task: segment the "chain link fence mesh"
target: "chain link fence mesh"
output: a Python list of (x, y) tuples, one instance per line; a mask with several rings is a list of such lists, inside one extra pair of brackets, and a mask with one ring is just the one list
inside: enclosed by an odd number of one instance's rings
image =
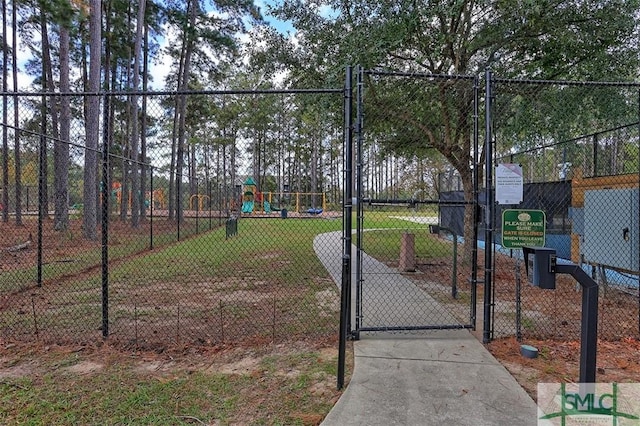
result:
[(495, 261), (493, 307), (494, 337), (516, 335), (523, 338), (578, 340), (580, 335), (581, 301), (581, 286), (569, 275), (557, 275), (556, 290), (543, 290), (528, 283), (520, 250), (501, 247), (502, 212), (506, 209), (531, 209), (544, 211), (546, 219), (545, 246), (556, 250), (559, 262), (572, 262), (581, 266), (599, 285), (599, 339), (616, 340), (627, 337), (639, 337), (639, 314), (638, 263), (639, 255), (638, 190), (639, 156), (638, 89), (637, 85), (496, 80), (492, 89), (495, 97), (492, 123), (495, 139), (495, 164), (512, 163), (522, 166), (524, 186), (523, 202), (517, 205), (497, 205), (494, 220)]
[[(341, 244), (313, 246), (315, 235), (342, 230), (342, 90), (299, 93), (186, 93), (187, 112), (181, 129), (175, 114), (177, 94), (142, 94), (138, 96), (138, 138), (133, 137), (131, 96), (112, 93), (101, 98), (101, 134), (97, 156), (102, 159), (104, 143), (109, 147), (108, 178), (103, 180), (101, 161), (96, 165), (97, 231), (95, 240), (84, 239), (83, 216), (88, 213), (83, 201), (86, 133), (82, 110), (86, 97), (69, 96), (72, 113), (68, 140), (61, 136), (60, 123), (52, 121), (63, 97), (19, 96), (8, 107), (18, 115), (16, 125), (7, 125), (8, 137), (19, 149), (10, 151), (8, 199), (2, 206), (5, 221), (1, 222), (0, 337), (56, 343), (86, 343), (106, 338), (125, 347), (156, 348), (172, 345), (258, 343), (303, 338), (336, 338), (338, 328), (339, 290), (315, 252), (327, 251), (340, 267)], [(68, 184), (57, 188), (61, 174), (55, 175), (60, 161), (56, 149), (68, 147)], [(56, 203), (61, 201), (68, 224), (59, 229)], [(40, 143), (46, 144), (45, 167), (39, 168)], [(42, 123), (42, 99), (48, 103), (47, 120)], [(21, 186), (15, 185), (17, 172)]]
[[(358, 145), (360, 210), (359, 217), (361, 271), (359, 293), (358, 328), (364, 331), (394, 330), (406, 332), (423, 329), (472, 327), (476, 293), (471, 281), (473, 235), (464, 235), (464, 225), (459, 232), (448, 227), (448, 215), (441, 216), (443, 203), (438, 197), (444, 176), (449, 176), (460, 164), (451, 165), (450, 158), (464, 152), (469, 156), (473, 146), (475, 78), (466, 76), (434, 76), (367, 71), (363, 77), (361, 105), (362, 130)], [(463, 185), (468, 192), (468, 211), (472, 213), (473, 185), (472, 172), (467, 161)], [(455, 204), (465, 211), (464, 198)], [(453, 153), (448, 159), (441, 152)], [(469, 231), (473, 223), (470, 216)]]
[[(108, 202), (106, 218), (98, 207), (95, 240), (84, 239), (84, 162), (86, 139), (82, 96), (69, 96), (72, 113), (68, 138), (54, 117), (61, 98), (24, 95), (9, 98), (9, 111), (17, 110), (17, 121), (5, 124), (9, 139), (8, 184), (3, 188), (1, 233), (0, 334), (4, 338), (66, 343), (95, 341), (104, 337), (126, 346), (155, 347), (177, 344), (206, 344), (277, 341), (300, 337), (334, 337), (338, 329), (339, 291), (328, 271), (341, 262), (343, 166), (342, 90), (336, 93), (192, 93), (187, 96), (188, 113), (182, 126), (175, 116), (177, 94), (143, 94), (138, 97), (138, 130), (142, 136), (133, 144), (131, 97), (119, 93), (102, 97), (99, 159), (105, 142), (109, 147), (108, 180), (101, 186), (101, 164), (97, 164), (96, 198), (99, 208)], [(519, 250), (502, 249), (501, 214), (505, 208), (543, 210), (546, 216), (546, 246), (556, 249), (559, 259), (578, 263), (600, 284), (599, 331), (602, 340), (639, 336), (638, 287), (640, 236), (638, 189), (639, 158), (638, 88), (632, 85), (496, 80), (492, 84), (493, 164), (514, 163), (523, 167), (523, 204), (496, 206), (493, 223), (492, 337), (512, 336), (574, 340), (578, 338), (581, 291), (572, 278), (558, 275), (556, 291), (537, 289), (528, 284)], [(482, 182), (482, 152), (474, 147), (475, 135), (484, 124), (474, 105), (478, 84), (473, 77), (429, 76), (366, 72), (361, 82), (360, 125), (354, 169), (358, 170), (356, 244), (360, 249), (359, 295), (354, 301), (355, 329), (410, 329), (471, 326), (483, 295), (474, 293), (474, 276), (480, 271), (486, 246), (481, 218), (484, 189), (473, 188), (473, 173)], [(61, 144), (69, 147), (68, 181), (62, 186), (56, 176)], [(61, 199), (68, 210), (68, 225), (57, 231)], [(42, 100), (47, 100), (47, 120), (42, 120)], [(47, 155), (38, 155), (44, 142)], [(394, 154), (382, 147), (394, 145)], [(480, 240), (474, 253), (476, 231)]]

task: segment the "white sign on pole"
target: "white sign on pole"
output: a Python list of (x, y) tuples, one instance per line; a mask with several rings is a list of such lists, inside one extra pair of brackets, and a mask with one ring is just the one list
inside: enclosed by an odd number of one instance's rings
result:
[(507, 163), (496, 165), (495, 181), (496, 179), (496, 202), (499, 204), (520, 204), (523, 200), (523, 177), (522, 168), (519, 164)]

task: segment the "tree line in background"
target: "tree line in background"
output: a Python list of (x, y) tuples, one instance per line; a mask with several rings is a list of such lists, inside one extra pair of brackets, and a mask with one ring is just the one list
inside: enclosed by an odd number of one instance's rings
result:
[[(251, 174), (264, 190), (276, 190), (276, 183), (288, 182), (293, 191), (321, 192), (328, 185), (337, 195), (341, 137), (334, 124), (341, 117), (340, 100), (330, 107), (321, 95), (302, 97), (208, 95), (207, 90), (229, 91), (268, 90), (277, 88), (272, 78), (275, 71), (261, 70), (245, 63), (254, 47), (238, 40), (249, 32), (259, 33), (264, 25), (259, 9), (250, 1), (216, 2), (184, 2), (64, 1), (3, 1), (3, 11), (13, 17), (4, 21), (3, 40), (13, 40), (13, 44), (4, 43), (4, 64), (19, 64), (17, 39), (27, 44), (34, 58), (22, 67), (33, 79), (31, 91), (58, 96), (18, 97), (17, 68), (13, 68), (13, 88), (4, 87), (3, 112), (15, 115), (14, 126), (3, 126), (3, 205), (15, 205), (15, 221), (22, 223), (22, 154), (34, 160), (25, 148), (43, 145), (45, 182), (53, 182), (53, 197), (45, 192), (43, 199), (54, 199), (54, 227), (61, 231), (69, 225), (69, 174), (76, 159), (67, 140), (86, 146), (82, 153), (83, 227), (86, 238), (95, 239), (100, 213), (100, 141), (107, 145), (110, 154), (109, 189), (116, 178), (123, 194), (144, 194), (148, 191), (151, 162), (158, 180), (167, 179), (169, 219), (183, 220), (184, 200), (207, 187), (234, 188), (241, 158), (250, 162), (246, 174)], [(118, 214), (136, 228), (147, 212), (142, 196), (132, 196), (130, 203), (122, 202)], [(164, 81), (155, 83), (176, 96), (148, 96), (153, 81), (152, 64), (160, 60), (171, 61), (171, 69)], [(15, 200), (9, 201), (9, 187), (15, 187)], [(3, 221), (9, 221), (9, 208), (3, 210)], [(8, 83), (8, 65), (2, 80)], [(10, 134), (15, 144), (9, 149), (8, 141)], [(13, 108), (9, 108), (8, 96), (13, 97)], [(8, 37), (8, 26), (14, 34)], [(85, 94), (75, 98), (71, 93)]]
[[(258, 7), (250, 0), (213, 1), (31, 0), (2, 0), (3, 104), (2, 204), (9, 206), (9, 184), (15, 184), (15, 221), (21, 223), (22, 138), (34, 137), (14, 130), (11, 147), (9, 129), (31, 129), (45, 139), (43, 160), (53, 159), (54, 227), (67, 228), (69, 172), (74, 166), (68, 143), (74, 123), (83, 123), (83, 214), (85, 238), (95, 239), (99, 210), (99, 140), (113, 153), (110, 176), (120, 176), (124, 191), (135, 194), (148, 192), (150, 152), (162, 144), (168, 148), (161, 166), (167, 169), (169, 216), (182, 221), (185, 178), (190, 195), (198, 191), (198, 181), (226, 187), (235, 185), (242, 158), (247, 160), (250, 175), (267, 191), (283, 183), (313, 192), (329, 189), (338, 197), (341, 181), (341, 104), (322, 96), (203, 96), (198, 91), (343, 87), (345, 64), (360, 64), (368, 69), (391, 69), (409, 73), (479, 75), (488, 67), (502, 77), (517, 78), (636, 81), (639, 68), (639, 0), (563, 0), (384, 2), (369, 0), (313, 2), (290, 0), (276, 1), (267, 11), (293, 25), (296, 35), (284, 34), (265, 22)], [(459, 173), (467, 200), (471, 200), (475, 154), (484, 162), (485, 150), (474, 154), (472, 139), (473, 92), (470, 85), (451, 84), (447, 79), (430, 85), (421, 103), (414, 96), (419, 86), (414, 82), (382, 81), (367, 77), (368, 114), (377, 118), (365, 142), (366, 184), (372, 193), (434, 195), (438, 174), (452, 168)], [(523, 107), (523, 96), (500, 108), (520, 112), (521, 121), (512, 120), (500, 127), (506, 138), (517, 135), (506, 151), (563, 137), (568, 126), (554, 126), (558, 122), (585, 120), (571, 115), (583, 99), (577, 98), (560, 110), (543, 109), (545, 118)], [(29, 98), (31, 110), (37, 112), (25, 123), (18, 117), (18, 38), (28, 46), (33, 58), (21, 68), (34, 78), (31, 89), (47, 94), (85, 92), (94, 96), (42, 96), (39, 101)], [(159, 106), (142, 94), (153, 86), (152, 65), (163, 57), (171, 59), (171, 69), (161, 87), (177, 93), (163, 98)], [(122, 202), (120, 214), (137, 227), (146, 214), (141, 197), (132, 197), (131, 207)], [(589, 99), (594, 120), (600, 120), (611, 105), (595, 95)], [(562, 88), (549, 88), (541, 103), (560, 98)], [(527, 117), (547, 127), (534, 129)], [(101, 119), (105, 124), (107, 138), (99, 132)], [(630, 102), (610, 95), (608, 101)], [(101, 91), (120, 94), (99, 97)], [(467, 216), (465, 235), (472, 228)], [(2, 220), (10, 220), (5, 207)], [(8, 109), (10, 96), (15, 107)]]
[[(546, 79), (550, 80), (637, 81), (640, 70), (639, 40), (640, 4), (637, 0), (533, 0), (499, 1), (467, 0), (382, 2), (375, 0), (309, 2), (304, 0), (282, 0), (274, 13), (282, 19), (290, 19), (297, 31), (297, 44), (283, 48), (290, 54), (294, 75), (301, 81), (316, 78), (339, 79), (344, 63), (359, 64), (368, 69), (386, 69), (412, 73), (482, 76), (487, 68), (502, 78)], [(430, 160), (436, 166), (450, 166), (460, 175), (467, 202), (473, 199), (473, 170), (482, 183), (484, 158), (488, 155), (483, 145), (474, 153), (470, 121), (473, 114), (473, 90), (446, 78), (425, 89), (413, 80), (384, 82), (372, 76), (365, 76), (365, 84), (376, 88), (365, 93), (369, 99), (368, 116), (386, 108), (390, 113), (378, 113), (373, 131), (367, 142), (391, 154), (406, 158), (416, 157)], [(506, 104), (499, 105), (499, 123), (488, 123), (499, 128), (503, 152), (524, 149), (529, 144), (565, 140), (568, 128), (579, 133), (581, 123), (609, 125), (630, 117), (629, 110), (637, 113), (637, 96), (611, 94), (602, 100), (593, 92), (583, 100), (578, 96), (563, 97), (567, 87), (550, 85), (537, 100), (541, 106), (548, 102), (561, 108), (544, 108), (545, 117), (534, 116), (537, 121), (509, 121), (513, 116), (521, 118), (535, 113), (536, 97), (525, 93), (511, 93)], [(471, 240), (473, 208), (468, 207), (465, 214), (465, 239)], [(269, 45), (277, 52), (283, 51), (280, 35), (275, 34)], [(425, 91), (430, 93), (418, 102), (410, 95)], [(577, 136), (595, 130), (583, 129)], [(486, 128), (480, 117), (480, 129)], [(568, 88), (576, 95), (578, 88)], [(481, 160), (475, 164), (474, 154)]]

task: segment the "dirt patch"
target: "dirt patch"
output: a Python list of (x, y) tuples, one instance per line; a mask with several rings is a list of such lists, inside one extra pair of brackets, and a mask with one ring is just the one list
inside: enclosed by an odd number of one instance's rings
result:
[(19, 365), (3, 367), (9, 361), (3, 358), (0, 365), (0, 379), (11, 378), (17, 378), (26, 377), (33, 374), (36, 369), (31, 365), (24, 363)]
[(253, 356), (246, 356), (241, 359), (237, 361), (232, 362), (219, 365), (213, 365), (207, 369), (207, 372), (213, 372), (225, 374), (245, 374), (249, 375), (258, 370), (261, 359)]
[(104, 369), (104, 365), (103, 364), (91, 361), (84, 361), (79, 363), (72, 366), (65, 368), (68, 372), (80, 375), (90, 374), (98, 372)]

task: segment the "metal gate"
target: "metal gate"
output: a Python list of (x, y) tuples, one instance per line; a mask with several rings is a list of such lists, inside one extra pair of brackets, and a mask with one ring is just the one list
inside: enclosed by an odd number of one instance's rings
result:
[[(478, 164), (478, 81), (472, 76), (428, 75), (371, 71), (357, 68), (355, 142), (355, 242), (352, 256), (355, 263), (352, 331), (356, 337), (362, 332), (474, 328), (476, 320), (477, 246), (477, 210), (478, 177), (470, 164)], [(459, 151), (476, 154), (455, 164), (450, 161)], [(452, 190), (463, 190), (464, 199), (447, 199), (446, 194)], [(393, 151), (385, 151), (383, 146), (394, 145)], [(466, 162), (466, 169), (460, 166)]]

